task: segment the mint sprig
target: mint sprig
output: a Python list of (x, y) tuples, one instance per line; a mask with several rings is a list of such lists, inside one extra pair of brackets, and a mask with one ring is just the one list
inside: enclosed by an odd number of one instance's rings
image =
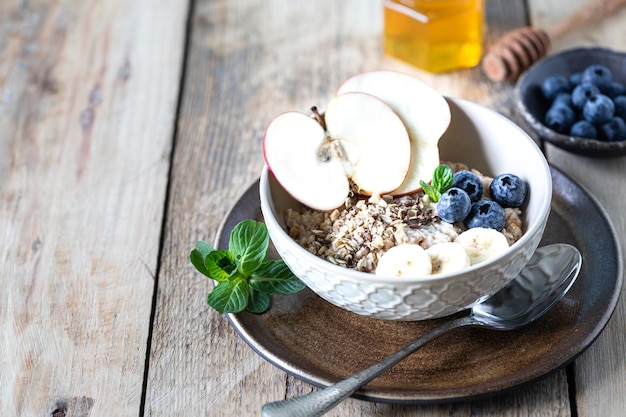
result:
[(441, 195), (446, 191), (452, 187), (454, 176), (452, 169), (447, 164), (441, 164), (435, 168), (431, 184), (429, 184), (422, 180), (420, 180), (420, 184), (424, 190), (426, 194), (430, 197), (433, 202), (438, 202)]
[(216, 250), (209, 243), (202, 241), (197, 242), (196, 247), (190, 253), (190, 261), (199, 272), (211, 279), (215, 280), (217, 284), (207, 296), (207, 303), (221, 314), (238, 313), (245, 309), (254, 313), (263, 313), (270, 307), (270, 294), (285, 295), (295, 294), (305, 288), (304, 284), (296, 277), (282, 260), (268, 260), (267, 255), (269, 247), (269, 235), (265, 224), (248, 219), (241, 222), (234, 227), (231, 233), (228, 250)]

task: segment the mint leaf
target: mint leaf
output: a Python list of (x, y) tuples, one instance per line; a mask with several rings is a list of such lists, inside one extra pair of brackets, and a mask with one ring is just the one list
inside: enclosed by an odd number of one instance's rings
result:
[(249, 311), (253, 313), (262, 313), (269, 309), (270, 305), (270, 298), (269, 294), (263, 292), (257, 291), (250, 287), (248, 304), (246, 308)]
[(282, 260), (266, 262), (257, 269), (249, 281), (250, 287), (262, 292), (270, 294), (287, 295), (295, 294), (305, 288), (305, 284), (296, 277)]
[(211, 278), (210, 274), (206, 267), (205, 263), (205, 259), (208, 254), (215, 250), (212, 246), (206, 242), (202, 241), (198, 241), (194, 250), (192, 250), (189, 256), (191, 262), (196, 269), (207, 277)]
[(452, 169), (448, 165), (444, 164), (440, 164), (434, 171), (432, 184), (435, 189), (441, 194), (443, 193), (451, 187), (453, 183), (453, 179), (454, 175)]
[(209, 277), (219, 282), (227, 281), (237, 270), (237, 266), (233, 255), (228, 250), (215, 250), (207, 255), (205, 259), (205, 267), (209, 274)]
[(295, 294), (306, 286), (293, 274), (282, 260), (267, 260), (267, 254), (269, 247), (269, 235), (265, 224), (251, 220), (244, 220), (235, 226), (231, 234), (228, 250), (216, 250), (209, 244), (203, 241), (199, 241), (189, 255), (190, 261), (198, 271), (218, 283), (207, 296), (207, 304), (221, 313), (236, 313), (246, 309), (251, 312), (262, 313), (270, 307), (270, 294), (286, 295)]
[(239, 270), (243, 275), (248, 276), (252, 274), (266, 259), (269, 246), (269, 234), (266, 227), (263, 223), (248, 219), (243, 221), (236, 226), (231, 233), (229, 244), (229, 251), (232, 253), (239, 264)]
[(424, 181), (420, 180), (420, 184), (426, 194), (430, 197), (433, 202), (438, 202), (441, 195), (450, 188), (452, 187), (454, 176), (452, 169), (447, 164), (441, 164), (435, 168), (432, 180), (432, 184), (429, 184)]
[(433, 202), (438, 202), (440, 195), (438, 191), (432, 186), (424, 181), (420, 181), (420, 185), (421, 185), (425, 193), (430, 197)]
[(246, 280), (241, 278), (231, 280), (221, 282), (208, 294), (207, 301), (209, 305), (220, 313), (225, 314), (242, 312), (248, 304), (249, 290)]

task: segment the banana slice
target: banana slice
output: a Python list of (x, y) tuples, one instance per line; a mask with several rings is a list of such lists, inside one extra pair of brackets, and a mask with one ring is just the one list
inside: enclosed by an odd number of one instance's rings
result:
[(452, 242), (436, 243), (426, 250), (431, 259), (432, 267), (432, 274), (438, 274), (455, 272), (471, 266), (470, 259), (464, 248), (460, 243)]
[(458, 236), (454, 242), (461, 244), (465, 250), (470, 259), (471, 264), (474, 265), (494, 257), (507, 250), (509, 246), (505, 236), (500, 232), (494, 229), (477, 227), (469, 229)]
[(431, 259), (427, 252), (420, 246), (416, 244), (403, 244), (391, 248), (383, 254), (378, 263), (375, 274), (396, 277), (418, 277), (430, 275), (432, 270)]

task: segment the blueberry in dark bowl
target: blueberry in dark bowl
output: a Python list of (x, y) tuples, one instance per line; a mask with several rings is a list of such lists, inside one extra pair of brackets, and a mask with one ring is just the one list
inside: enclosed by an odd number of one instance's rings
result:
[(570, 134), (573, 136), (595, 139), (599, 136), (596, 128), (593, 124), (586, 120), (579, 120), (573, 124), (570, 130)]
[(580, 84), (582, 79), (582, 73), (580, 72), (574, 72), (576, 73), (572, 73), (569, 77), (570, 85), (574, 86), (575, 85)]
[(597, 94), (589, 97), (583, 108), (583, 118), (593, 124), (598, 125), (605, 123), (611, 119), (614, 116), (615, 108), (613, 101), (607, 96), (603, 94)]
[(557, 104), (554, 105), (546, 112), (545, 121), (546, 126), (555, 131), (561, 133), (568, 133), (571, 127), (576, 120), (576, 114), (572, 108), (564, 104)]
[[(593, 47), (581, 47), (566, 50), (546, 56), (529, 68), (519, 79), (516, 86), (518, 108), (532, 128), (542, 140), (570, 152), (591, 157), (617, 157), (626, 155), (626, 135), (622, 135), (621, 122), (614, 118), (620, 118), (626, 125), (626, 53), (605, 48)], [(555, 80), (554, 76), (565, 77), (570, 87), (568, 92), (559, 87), (557, 95), (551, 99), (544, 94), (546, 80), (550, 79)], [(572, 122), (570, 110), (563, 110), (568, 106), (575, 114)], [(557, 82), (551, 81), (547, 83), (552, 86), (555, 91)], [(571, 105), (567, 101), (566, 94), (570, 94)], [(566, 85), (560, 80), (559, 85)]]
[(626, 119), (626, 95), (623, 95), (615, 97), (613, 101), (615, 106), (615, 115), (620, 117), (624, 119)]
[(626, 124), (621, 117), (613, 117), (599, 126), (599, 137), (607, 141), (621, 141), (626, 140)]
[(604, 65), (598, 64), (592, 64), (583, 71), (581, 79), (581, 83), (589, 83), (597, 86), (602, 92), (606, 92), (610, 90), (612, 82), (612, 73), (610, 69)]
[(590, 97), (595, 95), (600, 94), (600, 90), (594, 84), (586, 83), (581, 83), (576, 85), (572, 91), (571, 96), (572, 106), (579, 110), (583, 110), (584, 106)]
[(613, 81), (611, 84), (610, 88), (608, 89), (607, 94), (612, 98), (617, 98), (615, 97), (626, 95), (626, 85), (623, 84), (619, 82)]
[(573, 108), (572, 94), (568, 93), (559, 93), (553, 101), (553, 105), (561, 104)]
[(548, 77), (542, 82), (541, 87), (542, 92), (545, 98), (549, 100), (553, 100), (561, 93), (569, 93), (571, 89), (569, 80), (565, 76), (559, 75), (554, 75)]

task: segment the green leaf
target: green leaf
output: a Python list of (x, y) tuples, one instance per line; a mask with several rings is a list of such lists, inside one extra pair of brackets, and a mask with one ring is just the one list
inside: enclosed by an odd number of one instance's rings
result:
[(435, 170), (433, 176), (432, 186), (441, 194), (443, 193), (451, 187), (453, 183), (453, 177), (454, 175), (452, 169), (448, 165), (444, 164), (440, 164)]
[(421, 185), (424, 191), (431, 199), (435, 203), (439, 201), (440, 195), (438, 191), (432, 186), (424, 181), (420, 181), (420, 185)]
[(189, 256), (191, 262), (197, 270), (206, 276), (210, 278), (210, 274), (205, 264), (205, 260), (208, 254), (215, 250), (211, 245), (206, 242), (202, 241), (198, 241), (194, 250), (192, 250)]
[(270, 294), (287, 295), (295, 294), (306, 287), (304, 283), (297, 278), (282, 260), (268, 261), (261, 265), (254, 273), (249, 282), (250, 287), (261, 292)]
[(265, 224), (250, 219), (238, 223), (230, 234), (229, 250), (216, 250), (208, 243), (201, 241), (196, 244), (196, 248), (190, 252), (190, 261), (201, 273), (219, 282), (207, 296), (207, 303), (221, 314), (238, 313), (245, 309), (254, 313), (263, 313), (270, 307), (270, 294), (290, 295), (302, 290), (305, 286), (289, 269), (282, 260), (272, 261), (267, 260), (270, 238)]
[(269, 309), (270, 305), (270, 298), (269, 294), (257, 291), (251, 288), (249, 290), (249, 297), (248, 304), (246, 309), (252, 313), (263, 313)]
[(220, 313), (225, 314), (242, 312), (248, 304), (249, 290), (246, 280), (241, 278), (237, 278), (232, 280), (221, 282), (208, 294), (207, 301), (209, 305)]
[(237, 269), (234, 257), (228, 250), (215, 250), (207, 255), (205, 259), (205, 267), (208, 272), (207, 276), (219, 282), (223, 282), (229, 280), (229, 279)]
[(232, 253), (239, 264), (239, 270), (243, 275), (248, 276), (252, 274), (266, 259), (269, 246), (269, 234), (266, 227), (263, 223), (248, 219), (241, 222), (236, 226), (231, 233), (229, 244), (229, 251)]
[(454, 176), (452, 169), (447, 164), (441, 164), (435, 168), (431, 184), (426, 183), (425, 181), (420, 180), (420, 184), (426, 194), (430, 197), (433, 202), (438, 202), (441, 195), (450, 188), (452, 187)]

